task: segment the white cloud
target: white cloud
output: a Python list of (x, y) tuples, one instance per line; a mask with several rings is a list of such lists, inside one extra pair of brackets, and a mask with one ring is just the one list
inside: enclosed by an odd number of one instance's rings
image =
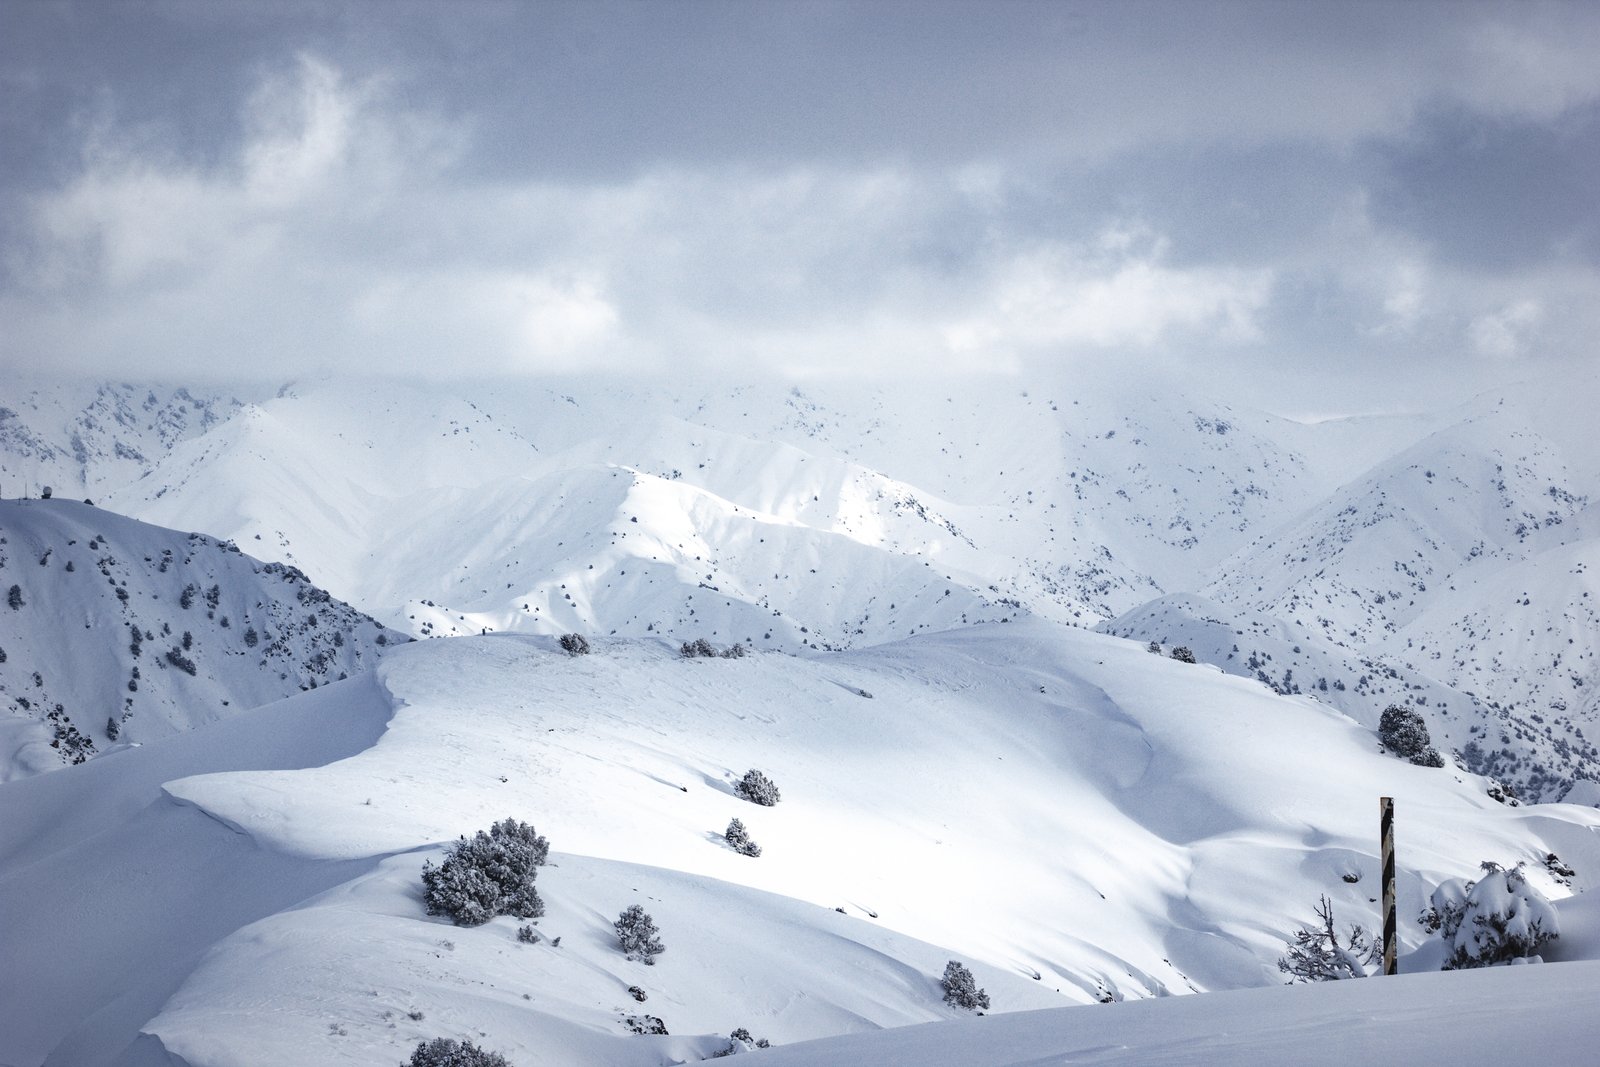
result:
[(1517, 301), (1489, 314), (1481, 316), (1472, 321), (1468, 329), (1468, 335), (1476, 352), (1481, 355), (1495, 359), (1508, 360), (1522, 355), (1534, 338), (1537, 330), (1544, 317), (1544, 310), (1539, 302), (1527, 299)]
[(947, 325), (945, 332), (952, 349), (977, 353), (1087, 346), (1102, 348), (1150, 348), (1179, 333), (1222, 344), (1256, 341), (1262, 337), (1256, 318), (1271, 294), (1271, 271), (1178, 267), (1166, 263), (1166, 242), (1135, 227), (1108, 227), (1083, 247), (1053, 246), (1028, 252), (1007, 262), (994, 279), (991, 291), (968, 316)]

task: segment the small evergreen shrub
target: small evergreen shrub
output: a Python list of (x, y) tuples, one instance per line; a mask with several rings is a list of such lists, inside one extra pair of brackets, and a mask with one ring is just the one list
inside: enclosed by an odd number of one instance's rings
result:
[(1162, 647), (1159, 642), (1152, 640), (1146, 645), (1146, 652), (1157, 655), (1161, 655), (1162, 651)]
[(692, 641), (684, 642), (680, 648), (680, 654), (685, 658), (715, 658), (718, 654), (714, 646), (704, 638), (698, 638)]
[(591, 651), (590, 644), (584, 636), (576, 633), (570, 633), (560, 636), (560, 646), (569, 656), (588, 655)]
[(729, 1033), (730, 1044), (725, 1048), (712, 1054), (712, 1058), (722, 1058), (739, 1053), (763, 1049), (771, 1047), (771, 1042), (765, 1038), (755, 1039), (747, 1028), (739, 1027)]
[(1169, 654), (1170, 658), (1176, 661), (1191, 664), (1196, 663), (1196, 659), (1192, 651), (1187, 646), (1177, 646)]
[(629, 995), (637, 1002), (642, 1003), (648, 1000), (648, 996), (645, 990), (635, 984), (628, 988)]
[(659, 937), (659, 932), (652, 919), (640, 905), (634, 904), (623, 910), (614, 924), (620, 947), (629, 960), (642, 962), (653, 966), (655, 956), (664, 952), (664, 946)]
[(1443, 757), (1431, 746), (1431, 739), (1426, 724), (1419, 713), (1408, 707), (1390, 704), (1382, 713), (1378, 730), (1379, 739), (1386, 749), (1416, 765), (1428, 767), (1444, 767)]
[(721, 658), (742, 658), (746, 655), (746, 651), (743, 645), (736, 643), (731, 645), (721, 652)]
[(428, 915), (448, 915), (459, 925), (476, 927), (501, 914), (526, 919), (542, 917), (545, 908), (534, 886), (537, 870), (547, 859), (548, 843), (531, 825), (509, 818), (493, 824), (489, 832), (479, 831), (470, 840), (463, 836), (447, 850), (440, 867), (425, 861), (422, 873)]
[(644, 1014), (624, 1016), (623, 1025), (632, 1033), (640, 1035), (667, 1036), (668, 1032), (663, 1021), (660, 1017)]
[(1481, 865), (1484, 875), (1479, 881), (1449, 880), (1438, 886), (1430, 896), (1430, 908), (1421, 918), (1426, 929), (1439, 932), (1448, 952), (1442, 970), (1485, 967), (1536, 956), (1542, 947), (1559, 936), (1558, 916), (1547, 898), (1527, 882), (1520, 864), (1509, 870), (1487, 860)]
[(539, 938), (537, 931), (532, 925), (522, 925), (517, 930), (517, 939), (519, 943), (530, 944), (534, 944), (538, 942)]
[(116, 741), (120, 734), (120, 728), (115, 717), (108, 717), (105, 729), (106, 737), (111, 741)]
[(940, 984), (944, 991), (943, 999), (948, 1004), (965, 1010), (989, 1009), (990, 999), (985, 990), (976, 987), (975, 979), (970, 969), (958, 961), (949, 960)]
[(762, 849), (749, 835), (746, 828), (740, 819), (733, 817), (723, 835), (729, 846), (741, 854), (752, 857), (760, 857)]
[(775, 806), (781, 798), (779, 789), (772, 780), (768, 778), (758, 770), (751, 768), (734, 787), (739, 796), (753, 803), (763, 806)]
[(502, 1055), (482, 1049), (470, 1042), (436, 1037), (433, 1041), (419, 1043), (411, 1057), (402, 1067), (510, 1067), (509, 1061)]
[(14, 584), (9, 588), (8, 595), (8, 605), (13, 610), (18, 610), (25, 605), (20, 585)]

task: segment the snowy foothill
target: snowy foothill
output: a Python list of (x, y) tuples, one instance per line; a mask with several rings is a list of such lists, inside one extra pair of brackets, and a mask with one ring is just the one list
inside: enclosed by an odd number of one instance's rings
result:
[(0, 500), (0, 653), (0, 781), (51, 770), (173, 734), (364, 671), (388, 646), (409, 640), (327, 594), (296, 568), (246, 555), (231, 543), (135, 521), (84, 502), (64, 499)]
[[(389, 652), (373, 676), (353, 679), (181, 736), (2, 788), (7, 823), (0, 905), (25, 921), (7, 925), (4, 1062), (245, 1064), (285, 1062), (396, 1064), (424, 1037), (466, 1037), (521, 1064), (681, 1063), (714, 1054), (738, 1026), (779, 1045), (960, 1017), (938, 985), (949, 960), (962, 960), (991, 997), (1004, 1048), (1028, 1049), (1030, 1010), (1089, 1003), (1063, 1016), (1162, 1027), (1093, 1003), (1272, 985), (1285, 941), (1326, 893), (1344, 922), (1377, 923), (1377, 796), (1395, 796), (1400, 816), (1401, 935), (1408, 953), (1430, 942), (1415, 919), (1440, 881), (1474, 875), (1481, 860), (1528, 864), (1528, 879), (1553, 899), (1571, 894), (1541, 864), (1554, 851), (1587, 883), (1600, 871), (1592, 808), (1497, 805), (1471, 775), (1405, 764), (1377, 751), (1371, 733), (1328, 707), (1195, 665), (1150, 656), (1139, 643), (1036, 621), (975, 627), (824, 657), (685, 658), (670, 642), (593, 638), (590, 655), (570, 656), (551, 638), (503, 635), (413, 644)], [(464, 928), (424, 911), (420, 873), (448, 843), (508, 816), (531, 822), (552, 846), (536, 885), (548, 908), (525, 943), (512, 917)], [(667, 949), (651, 968), (624, 958), (611, 924), (632, 903), (653, 915)], [(782, 790), (772, 808), (741, 798), (735, 784), (757, 768)], [(929, 1054), (916, 1029), (900, 1031), (927, 1063), (967, 1063), (958, 1026), (945, 1053)], [(737, 816), (764, 848), (757, 859), (737, 853), (722, 835)], [(667, 1035), (632, 1034), (643, 1016), (660, 1019)], [(816, 1064), (879, 1054), (817, 1050)]]

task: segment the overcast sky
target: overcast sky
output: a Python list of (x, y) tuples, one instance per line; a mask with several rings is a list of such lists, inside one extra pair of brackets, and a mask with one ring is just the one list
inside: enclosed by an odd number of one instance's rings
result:
[(1555, 377), (1596, 363), (1600, 312), (1600, 3), (892, 3), (178, 2), (0, 2), (0, 369), (80, 371), (135, 377), (379, 370), (418, 375), (757, 368), (795, 375), (1145, 367), (1300, 411), (1457, 392), (1509, 376)]

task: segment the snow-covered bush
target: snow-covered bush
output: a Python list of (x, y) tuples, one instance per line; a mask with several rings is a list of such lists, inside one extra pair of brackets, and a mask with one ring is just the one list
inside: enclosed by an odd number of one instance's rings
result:
[(1390, 704), (1381, 714), (1378, 731), (1379, 739), (1386, 749), (1416, 765), (1428, 767), (1443, 767), (1444, 762), (1441, 756), (1431, 745), (1431, 739), (1426, 724), (1419, 713), (1408, 707)]
[(569, 633), (561, 636), (559, 640), (560, 646), (568, 655), (575, 656), (589, 654), (591, 650), (590, 645), (586, 638), (576, 633)]
[(944, 991), (943, 999), (946, 1003), (959, 1008), (971, 1010), (990, 1008), (990, 999), (985, 990), (978, 988), (973, 975), (969, 968), (955, 960), (949, 960), (940, 984)]
[(1192, 651), (1187, 646), (1177, 646), (1169, 654), (1170, 658), (1176, 661), (1191, 664), (1196, 663), (1196, 659)]
[(679, 653), (685, 658), (715, 658), (718, 654), (714, 646), (705, 637), (682, 643)]
[(11, 609), (18, 610), (25, 604), (20, 585), (14, 584), (8, 589), (8, 604)]
[(428, 915), (448, 914), (458, 925), (473, 926), (483, 924), (498, 915), (509, 915), (524, 919), (542, 917), (545, 908), (534, 886), (538, 868), (546, 862), (549, 843), (528, 824), (510, 818), (493, 824), (489, 832), (478, 831), (472, 839), (462, 837), (447, 849), (443, 862), (436, 868), (426, 861), (422, 873)]
[(535, 944), (540, 940), (537, 931), (533, 925), (529, 924), (520, 926), (517, 928), (517, 939), (519, 943), (530, 944)]
[(747, 653), (745, 648), (741, 644), (736, 643), (720, 651), (705, 638), (698, 638), (692, 641), (685, 641), (680, 648), (680, 655), (686, 658), (743, 658)]
[(749, 835), (747, 829), (739, 818), (732, 818), (724, 834), (725, 839), (729, 846), (741, 854), (752, 857), (757, 857), (761, 855), (761, 848)]
[(758, 770), (750, 769), (736, 785), (735, 789), (739, 796), (761, 806), (775, 806), (781, 798), (779, 790), (775, 783)]
[(659, 932), (650, 916), (638, 904), (628, 906), (620, 915), (614, 925), (620, 946), (629, 960), (636, 960), (653, 966), (655, 956), (664, 952), (664, 946), (659, 937)]
[(729, 1033), (730, 1044), (725, 1048), (712, 1054), (712, 1058), (722, 1058), (740, 1053), (763, 1049), (771, 1047), (771, 1042), (765, 1038), (755, 1039), (747, 1028), (739, 1027)]
[(502, 1055), (482, 1049), (470, 1042), (436, 1037), (433, 1041), (419, 1043), (408, 1062), (401, 1067), (510, 1067), (509, 1061)]
[(624, 1016), (622, 1025), (632, 1033), (640, 1035), (667, 1036), (668, 1032), (663, 1020), (659, 1017), (646, 1014)]
[(1152, 654), (1158, 655), (1162, 655), (1162, 647), (1160, 642), (1152, 640), (1146, 645), (1146, 651)]
[(1534, 957), (1545, 944), (1559, 937), (1558, 915), (1547, 898), (1527, 882), (1520, 864), (1509, 870), (1487, 860), (1481, 865), (1485, 875), (1474, 882), (1456, 878), (1442, 883), (1431, 893), (1429, 910), (1421, 917), (1425, 928), (1438, 931), (1445, 943), (1446, 955), (1442, 970), (1483, 967)]
[(1323, 895), (1316, 910), (1318, 922), (1314, 927), (1301, 927), (1287, 944), (1287, 953), (1277, 961), (1279, 970), (1288, 975), (1290, 983), (1335, 980), (1366, 977), (1375, 972), (1381, 961), (1380, 949), (1359, 924), (1352, 926), (1342, 944), (1336, 930), (1331, 901)]

